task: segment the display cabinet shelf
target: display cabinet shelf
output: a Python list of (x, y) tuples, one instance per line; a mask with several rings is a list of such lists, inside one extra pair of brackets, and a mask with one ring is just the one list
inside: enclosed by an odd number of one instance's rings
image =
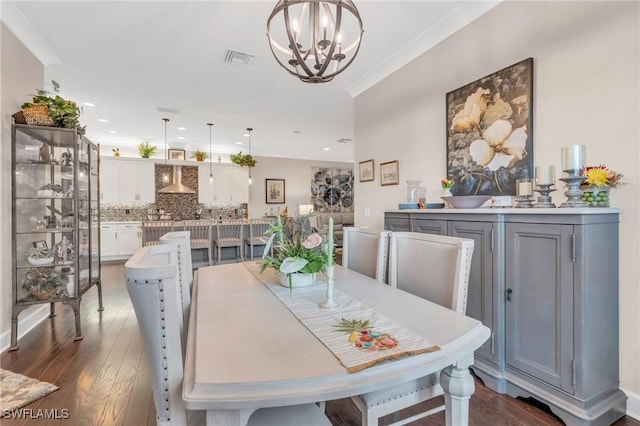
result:
[(82, 339), (80, 316), (80, 303), (83, 294), (95, 285), (99, 294), (99, 310), (103, 310), (100, 274), (99, 194), (99, 147), (86, 138), (77, 134), (76, 130), (14, 124), (12, 128), (12, 196), (13, 294), (11, 340), (10, 350), (18, 349), (17, 338), (18, 316), (24, 310), (34, 305), (45, 303), (50, 304), (50, 317), (55, 315), (55, 302), (62, 302), (74, 310), (76, 326), (76, 340)]

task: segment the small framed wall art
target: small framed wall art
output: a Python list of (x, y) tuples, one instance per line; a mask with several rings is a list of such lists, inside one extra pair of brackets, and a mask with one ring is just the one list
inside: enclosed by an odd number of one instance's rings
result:
[(266, 197), (265, 204), (285, 204), (285, 179), (265, 179)]
[(185, 160), (185, 150), (179, 149), (169, 149), (168, 152), (168, 159), (173, 160)]
[(398, 160), (382, 163), (380, 165), (380, 182), (381, 186), (391, 185), (395, 185), (399, 184), (399, 173)]
[(360, 182), (374, 181), (374, 161), (372, 158), (371, 160), (367, 160), (359, 162), (359, 176)]

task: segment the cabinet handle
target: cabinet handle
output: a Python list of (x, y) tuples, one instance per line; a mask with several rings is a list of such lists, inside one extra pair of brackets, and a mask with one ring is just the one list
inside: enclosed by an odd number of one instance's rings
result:
[(495, 230), (491, 229), (490, 238), (490, 250), (493, 254), (494, 250), (494, 231)]
[(511, 301), (511, 297), (512, 297), (513, 290), (509, 288), (509, 289), (506, 290), (506, 293), (507, 301)]
[(575, 262), (576, 260), (576, 236), (577, 235), (573, 234), (571, 236), (571, 258), (572, 262)]

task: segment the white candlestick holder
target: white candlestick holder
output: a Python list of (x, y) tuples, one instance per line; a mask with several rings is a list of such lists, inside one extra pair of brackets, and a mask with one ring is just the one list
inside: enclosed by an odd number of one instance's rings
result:
[(327, 279), (327, 283), (326, 300), (318, 305), (323, 308), (336, 308), (340, 305), (333, 299), (334, 293), (334, 265), (331, 266), (327, 266), (325, 272)]

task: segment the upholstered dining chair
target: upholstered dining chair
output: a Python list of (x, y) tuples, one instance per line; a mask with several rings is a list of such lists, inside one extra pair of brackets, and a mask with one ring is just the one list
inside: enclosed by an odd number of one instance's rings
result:
[[(466, 303), (470, 268), (474, 245), (474, 240), (454, 237), (408, 232), (392, 232), (389, 241), (389, 284), (393, 286), (451, 309), (462, 314), (466, 313)], [(380, 417), (399, 411), (443, 394), (438, 375), (434, 374), (379, 391), (353, 397), (352, 400), (362, 413), (362, 425), (377, 426)], [(402, 425), (445, 410), (444, 404), (390, 424), (395, 426)]]
[(184, 220), (184, 230), (190, 232), (190, 241), (191, 249), (202, 249), (206, 250), (208, 262), (209, 265), (212, 265), (212, 256), (211, 252), (212, 248), (212, 222), (205, 220)]
[[(205, 423), (204, 412), (186, 410), (182, 397), (182, 390), (184, 358), (183, 336), (180, 329), (180, 319), (183, 315), (181, 302), (178, 267), (178, 244), (168, 243), (144, 247), (138, 250), (125, 264), (125, 271), (127, 288), (138, 322), (151, 381), (156, 415), (157, 426), (199, 426)], [(302, 425), (331, 426), (320, 405), (311, 403), (295, 406), (266, 408), (257, 410), (249, 417), (247, 426), (297, 426)]]
[(218, 263), (220, 263), (222, 259), (222, 249), (226, 247), (236, 247), (236, 257), (238, 257), (242, 260), (244, 259), (243, 252), (243, 235), (244, 221), (240, 219), (238, 220), (229, 220), (216, 223), (216, 229), (217, 233), (213, 243), (217, 249), (217, 255)]
[(265, 233), (270, 227), (273, 223), (273, 221), (269, 219), (260, 218), (256, 219), (249, 219), (249, 236), (244, 239), (245, 249), (248, 245), (249, 248), (250, 258), (252, 261), (254, 257), (254, 246), (266, 246), (267, 242), (271, 236)]
[(155, 245), (159, 244), (160, 237), (166, 233), (174, 230), (174, 221), (143, 221), (141, 229), (142, 229), (142, 246)]
[[(175, 247), (177, 256), (178, 287), (179, 300), (181, 300), (182, 310), (182, 316), (179, 321), (180, 327), (180, 332), (183, 339), (186, 339), (188, 328), (189, 313), (191, 302), (191, 292), (193, 281), (193, 271), (191, 255), (190, 238), (190, 233), (187, 231), (176, 231), (167, 233), (160, 237), (160, 245), (171, 245)], [(183, 347), (186, 347), (186, 341), (182, 341)]]
[(355, 271), (368, 276), (382, 282), (387, 282), (387, 272), (389, 239), (390, 231), (385, 231), (354, 227), (344, 227), (343, 232), (342, 263), (343, 268)]

